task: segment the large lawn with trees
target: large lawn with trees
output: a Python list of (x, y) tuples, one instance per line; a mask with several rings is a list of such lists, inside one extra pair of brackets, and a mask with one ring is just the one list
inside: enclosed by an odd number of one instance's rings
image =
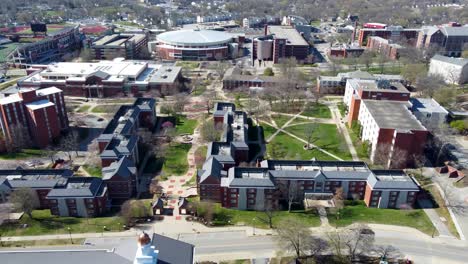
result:
[(334, 158), (316, 149), (308, 150), (303, 149), (304, 143), (280, 131), (274, 138), (267, 146), (267, 151), (269, 158), (276, 159), (280, 159), (293, 160), (297, 159), (308, 160), (315, 158), (318, 160), (335, 160)]
[(18, 152), (0, 154), (0, 160), (17, 160), (22, 159), (35, 158), (44, 157), (45, 155), (44, 151), (40, 149), (24, 149)]
[(323, 124), (314, 123), (310, 124), (304, 124), (291, 126), (286, 128), (285, 130), (307, 141), (332, 153), (345, 160), (353, 159), (346, 144), (344, 138), (338, 131), (336, 125), (332, 124)]
[(390, 209), (368, 208), (363, 201), (356, 202), (350, 201), (345, 201), (345, 206), (339, 212), (339, 219), (336, 212), (329, 212), (328, 218), (331, 225), (341, 227), (350, 225), (357, 222), (405, 226), (415, 228), (427, 234), (432, 235), (434, 228), (431, 221), (422, 209), (402, 210)]
[[(18, 224), (4, 224), (0, 226), (0, 233), (4, 236), (19, 236), (61, 234), (68, 234), (68, 227), (72, 233), (103, 232), (105, 226), (105, 231), (111, 231), (115, 232), (122, 231), (123, 221), (119, 216), (107, 217), (87, 218), (67, 217), (59, 217), (51, 215), (50, 210), (34, 210), (32, 213), (32, 218), (25, 214), (20, 220)], [(25, 228), (19, 227), (24, 224), (28, 225)]]

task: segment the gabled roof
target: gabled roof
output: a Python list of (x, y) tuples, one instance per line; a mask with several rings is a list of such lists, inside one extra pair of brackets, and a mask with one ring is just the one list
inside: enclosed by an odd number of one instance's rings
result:
[(154, 246), (155, 250), (159, 250), (158, 257), (158, 264), (192, 264), (194, 256), (194, 245), (157, 234), (153, 234), (152, 242), (152, 246)]
[(441, 27), (441, 31), (447, 36), (468, 36), (468, 27), (466, 26), (461, 27), (445, 26), (446, 27)]
[(113, 176), (117, 175), (124, 178), (129, 178), (137, 173), (137, 170), (132, 160), (131, 160), (126, 157), (121, 157), (118, 161), (112, 162), (109, 166), (102, 169), (103, 180), (108, 180), (112, 178)]
[(451, 64), (457, 65), (463, 67), (466, 65), (468, 65), (468, 59), (464, 58), (457, 58), (444, 56), (436, 54), (430, 61), (435, 60)]
[(67, 197), (98, 197), (103, 195), (107, 189), (107, 188), (101, 179), (96, 177), (70, 177), (67, 183), (64, 187), (60, 188), (55, 188), (50, 191), (47, 196), (48, 199), (52, 198)]

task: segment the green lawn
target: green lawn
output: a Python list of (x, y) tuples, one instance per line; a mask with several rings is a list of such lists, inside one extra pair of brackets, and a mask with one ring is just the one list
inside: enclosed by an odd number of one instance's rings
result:
[(357, 222), (404, 226), (413, 227), (427, 234), (431, 235), (434, 229), (431, 221), (422, 209), (404, 210), (370, 208), (366, 207), (363, 201), (357, 202), (356, 205), (351, 205), (351, 201), (345, 201), (346, 206), (340, 210), (340, 219), (338, 219), (334, 213), (329, 213), (328, 219), (331, 225), (340, 227), (349, 225)]
[[(269, 228), (267, 218), (264, 213), (256, 211), (249, 211), (223, 208), (218, 204), (216, 204), (215, 211), (215, 215), (213, 223), (218, 226), (228, 225), (230, 220), (231, 225), (244, 225), (253, 226), (266, 229)], [(320, 220), (315, 210), (313, 211), (296, 210), (289, 213), (286, 211), (279, 211), (275, 212), (273, 219), (273, 226), (277, 225), (280, 221), (286, 218), (291, 217), (297, 218), (309, 226), (315, 227), (320, 225)]]
[(77, 112), (81, 113), (88, 112), (88, 110), (92, 107), (89, 105), (84, 105), (80, 107), (77, 111)]
[(367, 161), (369, 161), (369, 149), (370, 147), (368, 142), (363, 142), (358, 136), (356, 129), (350, 129), (348, 126), (348, 131), (351, 139), (356, 150), (358, 156), (360, 160)]
[(337, 104), (338, 110), (339, 108), (340, 113), (343, 118), (346, 116), (346, 112), (347, 108), (345, 104), (342, 102), (341, 102)]
[(178, 61), (176, 64), (176, 66), (182, 67), (182, 68), (191, 70), (194, 69), (198, 68), (199, 66), (199, 62), (185, 61)]
[(271, 115), (271, 118), (275, 121), (277, 126), (280, 128), (291, 119), (294, 117), (290, 116), (283, 115), (277, 114), (273, 114), (275, 115)]
[(263, 129), (263, 132), (264, 140), (266, 140), (277, 131), (277, 129), (264, 123), (261, 124), (261, 125)]
[[(107, 231), (113, 231), (115, 232), (122, 231), (122, 225), (123, 221), (118, 216), (92, 218), (60, 217), (54, 216), (50, 214), (50, 210), (35, 210), (33, 213), (33, 219), (31, 219), (26, 215), (23, 216), (18, 224), (4, 224), (0, 226), (0, 233), (4, 236), (24, 236), (49, 234), (64, 234), (68, 233), (67, 228), (70, 228), (72, 233), (102, 232), (105, 225)], [(27, 224), (27, 228), (20, 228), (21, 224)]]
[(155, 158), (153, 155), (151, 158), (149, 158), (147, 162), (143, 171), (143, 173), (147, 173), (154, 174), (158, 172), (162, 169), (163, 163), (163, 161)]
[(207, 87), (207, 86), (203, 84), (199, 85), (197, 85), (191, 94), (193, 96), (199, 96), (203, 94), (206, 91)]
[(90, 111), (93, 113), (115, 113), (119, 109), (121, 105), (97, 105)]
[(0, 160), (15, 160), (31, 158), (37, 157), (41, 157), (45, 156), (43, 150), (37, 149), (24, 149), (20, 152), (14, 153), (4, 153), (0, 154)]
[(305, 110), (303, 111), (302, 115), (311, 117), (322, 118), (328, 118), (328, 119), (332, 117), (329, 109), (326, 105), (322, 104), (319, 104), (311, 103), (307, 105)]
[(310, 150), (306, 150), (303, 148), (304, 144), (296, 139), (280, 131), (275, 137), (267, 146), (267, 153), (269, 158), (276, 159), (297, 160), (295, 159), (304, 160), (309, 160), (315, 158), (318, 160), (335, 160), (334, 158), (316, 149)]
[(6, 61), (6, 57), (20, 45), (19, 43), (7, 43), (9, 44), (0, 45), (0, 63)]
[[(316, 127), (312, 134), (312, 143), (334, 154), (343, 159), (351, 161), (352, 157), (345, 143), (345, 138), (337, 131), (336, 125), (330, 124), (313, 124), (317, 126)], [(305, 140), (306, 140), (306, 127), (311, 125), (309, 124), (303, 124), (301, 125), (296, 125), (288, 127), (285, 130)]]
[(178, 175), (182, 175), (186, 173), (188, 169), (187, 154), (191, 147), (191, 144), (172, 144), (168, 147), (164, 162), (162, 170), (167, 176)]
[(83, 165), (83, 167), (82, 167), (89, 175), (97, 177), (102, 177), (102, 167), (99, 166)]
[(198, 120), (196, 119), (189, 119), (184, 116), (179, 116), (181, 117), (177, 117), (176, 132), (178, 135), (183, 134), (193, 134), (194, 131), (198, 123)]

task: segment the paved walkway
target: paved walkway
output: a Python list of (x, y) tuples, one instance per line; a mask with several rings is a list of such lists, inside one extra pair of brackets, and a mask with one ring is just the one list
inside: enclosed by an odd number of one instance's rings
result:
[(346, 143), (354, 161), (359, 161), (359, 156), (358, 158), (357, 152), (353, 144), (347, 128), (345, 124), (341, 121), (342, 117), (340, 112), (338, 108), (335, 104), (327, 104), (332, 114), (333, 119), (335, 122), (340, 133), (344, 136), (345, 140)]
[[(279, 127), (271, 123), (264, 121), (262, 121), (262, 122), (275, 128), (278, 130), (265, 141), (270, 142), (278, 133), (282, 132), (306, 144), (307, 144), (307, 141), (287, 131), (282, 128), (277, 128)], [(329, 152), (324, 149), (317, 146), (311, 143), (309, 143), (311, 146), (320, 151), (340, 161), (343, 161), (343, 159)], [(288, 126), (286, 125), (292, 121), (293, 120), (289, 120), (283, 127)]]

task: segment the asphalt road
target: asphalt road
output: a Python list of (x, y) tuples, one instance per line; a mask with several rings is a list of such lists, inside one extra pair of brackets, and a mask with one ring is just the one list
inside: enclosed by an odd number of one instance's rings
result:
[[(245, 232), (235, 231), (230, 232), (220, 232), (193, 234), (182, 234), (172, 236), (175, 238), (195, 245), (195, 253), (197, 261), (211, 260), (215, 261), (241, 259), (274, 257), (279, 249), (278, 244), (274, 236), (247, 236)], [(432, 263), (455, 264), (462, 264), (467, 263), (468, 257), (468, 245), (464, 242), (455, 239), (447, 240), (436, 238), (423, 238), (410, 234), (406, 235), (399, 232), (376, 230), (376, 240), (375, 244), (385, 246), (391, 245), (399, 249), (403, 255), (408, 257), (416, 263), (421, 263), (428, 264)], [(91, 243), (97, 248), (115, 248), (117, 253), (130, 260), (135, 255), (136, 245), (134, 238), (92, 238), (85, 241)]]

